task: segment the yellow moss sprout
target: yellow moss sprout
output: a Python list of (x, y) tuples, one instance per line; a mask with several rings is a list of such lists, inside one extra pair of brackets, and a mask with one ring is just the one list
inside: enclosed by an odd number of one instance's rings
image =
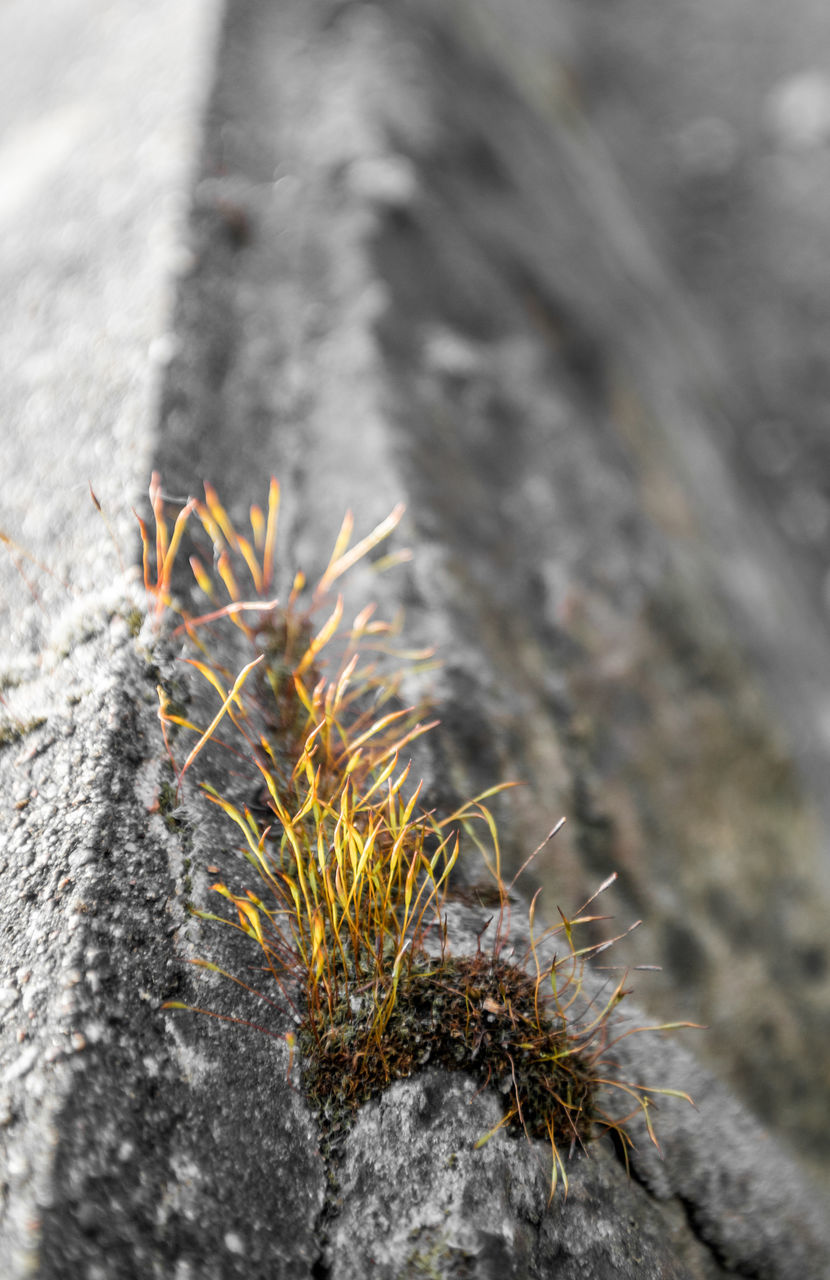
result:
[[(611, 1084), (645, 1118), (654, 1141), (650, 1112), (656, 1094), (675, 1091), (647, 1088), (616, 1079), (609, 1051), (614, 1039), (609, 1016), (626, 994), (623, 977), (597, 1007), (582, 991), (585, 960), (609, 944), (579, 946), (577, 930), (595, 921), (594, 896), (573, 916), (535, 938), (531, 908), (528, 954), (513, 957), (508, 944), (509, 888), (503, 879), (497, 827), (486, 801), (506, 784), (498, 784), (444, 816), (424, 808), (406, 749), (437, 724), (400, 700), (403, 676), (430, 655), (399, 648), (393, 627), (367, 605), (348, 625), (337, 584), (350, 569), (380, 548), (402, 519), (401, 507), (354, 545), (352, 516), (347, 513), (320, 581), (310, 587), (300, 572), (283, 598), (274, 593), (280, 488), (272, 478), (265, 508), (250, 507), (250, 530), (240, 534), (209, 483), (203, 500), (189, 499), (169, 522), (160, 480), (155, 474), (150, 489), (153, 524), (140, 519), (146, 592), (153, 617), (183, 639), (187, 662), (214, 691), (217, 710), (206, 725), (196, 725), (159, 689), (161, 723), (179, 789), (207, 744), (221, 742), (257, 779), (258, 801), (243, 804), (204, 781), (203, 792), (236, 825), (252, 883), (239, 893), (220, 880), (211, 887), (230, 906), (230, 915), (198, 910), (196, 915), (238, 929), (257, 947), (282, 999), (299, 1009), (303, 1076), (310, 1097), (330, 1130), (377, 1090), (427, 1064), (465, 1070), (501, 1088), (508, 1099), (503, 1122), (548, 1139), (553, 1155), (551, 1194), (561, 1177), (567, 1187), (566, 1154), (599, 1132), (613, 1129), (627, 1149), (626, 1116), (609, 1116), (600, 1105), (600, 1087)], [(451, 873), (466, 842), (479, 850), (493, 876), (498, 905), (490, 945), (471, 956), (454, 956), (444, 911)], [(173, 576), (191, 520), (209, 547), (209, 557), (190, 556), (193, 581), (204, 599), (203, 611), (192, 612), (174, 598)], [(242, 647), (245, 659), (237, 670), (227, 664)]]

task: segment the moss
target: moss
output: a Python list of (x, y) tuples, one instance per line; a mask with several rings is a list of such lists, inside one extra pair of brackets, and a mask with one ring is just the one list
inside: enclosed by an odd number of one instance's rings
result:
[(39, 716), (26, 721), (15, 721), (0, 726), (0, 749), (13, 744), (39, 728), (46, 723), (46, 716)]
[(158, 810), (169, 830), (178, 831), (182, 825), (181, 821), (175, 814), (179, 807), (179, 800), (175, 784), (165, 780), (159, 785), (158, 800)]
[(127, 612), (125, 619), (131, 638), (137, 638), (141, 630), (144, 619), (144, 614), (139, 608), (134, 607)]
[[(495, 818), (483, 802), (508, 784), (490, 786), (445, 817), (421, 804), (422, 783), (410, 778), (409, 744), (434, 728), (419, 706), (400, 704), (401, 686), (431, 654), (397, 649), (395, 624), (374, 618), (374, 604), (363, 607), (348, 630), (341, 628), (345, 603), (341, 594), (320, 628), (314, 618), (343, 574), (386, 539), (402, 517), (402, 506), (351, 548), (352, 517), (345, 516), (327, 568), (313, 587), (297, 572), (289, 598), (278, 607), (272, 598), (279, 484), (272, 478), (267, 511), (252, 505), (250, 537), (239, 537), (211, 485), (205, 484), (205, 503), (190, 499), (168, 530), (159, 476), (150, 485), (156, 538), (142, 521), (146, 588), (159, 624), (169, 608), (172, 566), (192, 511), (213, 545), (215, 575), (195, 555), (189, 558), (195, 581), (212, 608), (178, 628), (192, 643), (190, 664), (223, 700), (204, 732), (191, 725), (164, 680), (157, 689), (168, 752), (181, 730), (199, 735), (174, 777), (160, 788), (158, 807), (169, 826), (179, 829), (177, 800), (185, 776), (209, 741), (231, 752), (237, 794), (251, 780), (248, 803), (240, 805), (204, 779), (201, 790), (243, 834), (242, 854), (255, 875), (256, 890), (217, 881), (210, 888), (232, 908), (229, 916), (194, 906), (195, 917), (229, 926), (251, 939), (282, 994), (306, 1012), (298, 1034), (305, 1088), (322, 1121), (323, 1154), (335, 1156), (356, 1110), (392, 1083), (428, 1066), (466, 1072), (505, 1095), (504, 1123), (549, 1141), (553, 1154), (552, 1194), (560, 1174), (567, 1185), (563, 1154), (602, 1126), (629, 1142), (622, 1123), (600, 1110), (595, 1097), (610, 1013), (626, 994), (623, 978), (583, 1026), (576, 1022), (585, 959), (605, 941), (576, 948), (571, 931), (601, 918), (584, 912), (615, 877), (608, 878), (575, 915), (542, 934), (549, 940), (558, 935), (561, 949), (542, 964), (533, 935), (533, 906), (529, 914), (534, 975), (503, 959), (509, 903)], [(443, 905), (462, 842), (474, 842), (494, 880), (489, 896), (499, 915), (489, 950), (458, 959), (449, 955)], [(234, 679), (226, 648), (215, 650), (218, 627), (232, 636), (232, 653), (249, 658)], [(646, 1115), (655, 1090), (638, 1088), (636, 1103)], [(429, 956), (429, 938), (445, 940), (440, 958)], [(164, 1008), (193, 1011), (197, 1007), (170, 1000)], [(239, 584), (251, 578), (256, 598), (248, 598)], [(559, 831), (560, 821), (526, 863)], [(555, 999), (569, 989), (564, 1011)], [(628, 1106), (633, 1089), (620, 1082)], [(216, 971), (213, 961), (195, 962)]]
[(419, 1245), (411, 1251), (405, 1260), (401, 1274), (402, 1280), (444, 1280), (448, 1277), (456, 1277), (460, 1280), (475, 1273), (471, 1266), (476, 1262), (475, 1256), (449, 1244), (446, 1235), (433, 1229), (422, 1229), (414, 1235)]
[(531, 1137), (550, 1138), (552, 1131), (566, 1143), (588, 1140), (595, 1117), (595, 1086), (590, 1066), (578, 1055), (566, 1022), (554, 1011), (547, 1017), (534, 980), (523, 970), (488, 952), (469, 957), (448, 958), (429, 968), (416, 968), (399, 984), (395, 1004), (381, 1036), (376, 1034), (376, 1009), (361, 1007), (354, 997), (337, 1005), (327, 1033), (316, 1037), (309, 1023), (301, 1029), (299, 1041), (304, 1060), (303, 1083), (327, 1133), (335, 1133), (347, 1126), (354, 1112), (395, 1080), (408, 1077), (428, 1065), (462, 1071), (510, 1096), (509, 1123)]

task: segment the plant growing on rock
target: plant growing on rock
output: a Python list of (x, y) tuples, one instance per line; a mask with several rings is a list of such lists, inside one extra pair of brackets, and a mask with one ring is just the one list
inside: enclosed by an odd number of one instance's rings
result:
[[(429, 655), (396, 649), (394, 629), (367, 606), (345, 626), (343, 597), (332, 590), (346, 572), (381, 545), (400, 521), (401, 508), (353, 546), (351, 515), (345, 517), (326, 569), (312, 589), (298, 573), (284, 599), (273, 594), (280, 489), (272, 478), (266, 508), (250, 508), (250, 534), (239, 534), (210, 484), (202, 501), (189, 499), (169, 527), (158, 475), (150, 489), (154, 528), (141, 520), (145, 587), (158, 624), (173, 611), (189, 664), (215, 691), (219, 707), (206, 727), (193, 724), (160, 688), (160, 720), (179, 788), (207, 743), (220, 742), (255, 780), (255, 798), (245, 803), (204, 781), (203, 792), (238, 828), (252, 886), (239, 893), (220, 880), (212, 888), (232, 909), (227, 915), (197, 909), (197, 916), (237, 929), (255, 944), (282, 998), (298, 1015), (304, 1084), (325, 1125), (335, 1131), (363, 1101), (427, 1063), (467, 1071), (505, 1092), (504, 1124), (549, 1141), (553, 1157), (551, 1195), (560, 1176), (567, 1187), (565, 1155), (598, 1133), (611, 1129), (627, 1150), (626, 1122), (633, 1109), (642, 1112), (655, 1143), (650, 1114), (657, 1093), (676, 1093), (614, 1078), (612, 1012), (626, 995), (624, 976), (600, 1001), (583, 987), (586, 960), (611, 944), (578, 945), (578, 930), (598, 920), (593, 903), (612, 878), (574, 915), (536, 937), (531, 904), (527, 953), (514, 955), (510, 942), (510, 889), (502, 875), (498, 831), (486, 802), (504, 783), (469, 800), (445, 817), (425, 808), (405, 752), (410, 744), (436, 726), (399, 698), (403, 676)], [(477, 847), (494, 879), (498, 909), (472, 955), (454, 955), (447, 927), (446, 896), (463, 841)], [(173, 599), (172, 573), (191, 518), (209, 542), (211, 569), (195, 554), (190, 560), (194, 583), (205, 599), (205, 610), (193, 613)], [(625, 1098), (629, 1114), (611, 1115), (604, 1100), (609, 1085)], [(193, 740), (180, 764), (173, 749), (185, 733)], [(238, 672), (226, 664), (241, 644), (244, 660)]]

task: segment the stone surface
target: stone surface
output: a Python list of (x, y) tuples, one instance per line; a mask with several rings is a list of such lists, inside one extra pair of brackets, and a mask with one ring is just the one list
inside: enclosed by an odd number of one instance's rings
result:
[[(298, 1095), (286, 1080), (290, 1051), (279, 1035), (292, 1024), (271, 1023), (276, 1040), (251, 1031), (229, 1035), (221, 1023), (161, 1012), (163, 1000), (188, 997), (187, 900), (191, 892), (186, 852), (153, 808), (166, 773), (159, 753), (155, 674), (120, 618), (100, 626), (40, 680), (46, 724), (28, 734), (3, 782), (15, 781), (15, 793), (4, 792), (2, 951), (7, 994), (2, 1029), (2, 1087), (6, 1117), (2, 1131), (3, 1207), (0, 1242), (5, 1277), (225, 1277), (257, 1274), (295, 1276), (316, 1257), (315, 1223), (322, 1202), (324, 1179), (313, 1128)], [(221, 1013), (227, 993), (220, 992), (210, 1006)], [(242, 1014), (238, 1000), (226, 1012)]]
[(493, 1094), (476, 1094), (476, 1084), (464, 1077), (429, 1071), (416, 1080), (394, 1086), (378, 1102), (365, 1108), (348, 1142), (340, 1183), (338, 1210), (327, 1249), (333, 1280), (372, 1275), (391, 1278), (433, 1275), (508, 1280), (534, 1276), (663, 1277), (679, 1280), (718, 1272), (687, 1267), (678, 1257), (664, 1216), (605, 1150), (575, 1162), (567, 1202), (561, 1197), (547, 1210), (551, 1156), (542, 1143), (532, 1145), (501, 1133), (476, 1152), (473, 1144), (499, 1121), (502, 1110)]
[[(21, 0), (11, 0), (0, 12), (0, 233), (0, 325), (3, 334), (0, 409), (4, 479), (0, 511), (0, 529), (77, 590), (98, 590), (118, 574), (118, 556), (88, 496), (90, 483), (107, 508), (123, 557), (134, 559), (137, 541), (130, 508), (146, 490), (155, 424), (155, 401), (175, 282), (192, 262), (187, 243), (189, 194), (216, 39), (217, 0), (125, 0), (46, 0), (35, 8)], [(0, 558), (0, 607), (8, 648), (37, 646), (44, 614), (28, 597), (7, 554)], [(41, 575), (38, 594), (46, 608), (65, 604), (61, 583)]]
[[(822, 815), (805, 797), (770, 700), (819, 725), (827, 681), (826, 641), (758, 507), (747, 505), (719, 436), (724, 420), (740, 422), (720, 345), (677, 289), (605, 149), (569, 95), (568, 64), (580, 54), (580, 28), (564, 5), (235, 0), (226, 7), (199, 161), (194, 164), (197, 106), (211, 47), (211, 6), (77, 2), (34, 17), (18, 2), (2, 11), (0, 102), (16, 120), (5, 144), (3, 301), (10, 317), (2, 392), (8, 452), (2, 528), (56, 570), (76, 596), (29, 565), (35, 604), (8, 558), (0, 566), (4, 616), (0, 1033), (0, 1257), (10, 1277), (309, 1277), (354, 1275), (816, 1277), (827, 1274), (826, 1235), (807, 1174), (825, 1169), (830, 1008)], [(135, 592), (97, 515), (77, 516), (92, 480), (126, 549), (135, 537), (127, 507), (154, 464), (174, 499), (212, 478), (235, 514), (262, 497), (271, 471), (286, 485), (280, 581), (324, 565), (345, 506), (365, 530), (404, 497), (414, 561), (394, 578), (358, 572), (350, 605), (374, 594), (387, 614), (406, 606), (408, 635), (439, 647), (444, 672), (431, 677), (444, 724), (433, 751), (418, 754), (433, 803), (514, 776), (530, 785), (497, 802), (513, 867), (565, 811), (569, 832), (540, 857), (544, 912), (573, 907), (614, 869), (619, 926), (643, 916), (619, 963), (663, 962), (663, 974), (637, 984), (647, 1015), (710, 1021), (694, 1045), (710, 1072), (669, 1041), (631, 1037), (619, 1057), (644, 1082), (692, 1089), (700, 1114), (668, 1101), (659, 1115), (665, 1162), (640, 1141), (630, 1183), (610, 1148), (573, 1163), (570, 1196), (547, 1209), (545, 1151), (501, 1135), (474, 1152), (498, 1105), (462, 1077), (429, 1076), (399, 1085), (360, 1116), (339, 1169), (327, 1168), (288, 1060), (290, 1017), (186, 966), (199, 954), (238, 972), (249, 956), (188, 918), (187, 903), (208, 904), (211, 865), (235, 866), (234, 835), (191, 796), (166, 822), (157, 809), (165, 768), (155, 712), (156, 680), (179, 678), (175, 649), (130, 634)], [(710, 126), (685, 141), (697, 167), (728, 166), (733, 135)], [(171, 997), (254, 1022), (268, 1033), (159, 1009)], [(194, 172), (190, 228), (181, 223), (189, 172)]]
[(131, 561), (137, 532), (128, 507), (146, 485), (155, 426), (154, 399), (173, 284), (188, 263), (184, 233), (203, 93), (210, 75), (216, 8), (211, 4), (84, 3), (4, 6), (0, 21), (3, 195), (0, 201), (3, 332), (3, 531), (51, 568), (64, 585), (23, 560), (24, 581), (8, 554), (0, 562), (3, 631), (0, 775), (3, 839), (0, 855), (0, 949), (3, 989), (0, 1047), (0, 1272), (6, 1277), (232, 1276), (259, 1267), (292, 1275), (316, 1253), (313, 1228), (323, 1182), (307, 1117), (285, 1080), (287, 1049), (265, 1052), (274, 1042), (258, 1036), (251, 1048), (206, 1029), (197, 1041), (158, 1008), (183, 984), (180, 933), (185, 919), (182, 853), (148, 811), (160, 782), (154, 679), (145, 659), (133, 649), (127, 619), (134, 602), (106, 528), (88, 500), (88, 481), (106, 504), (123, 557)]

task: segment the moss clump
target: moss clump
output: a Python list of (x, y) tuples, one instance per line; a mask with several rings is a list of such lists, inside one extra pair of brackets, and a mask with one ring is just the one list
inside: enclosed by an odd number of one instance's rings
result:
[(143, 624), (144, 616), (141, 610), (136, 607), (132, 607), (125, 615), (125, 621), (127, 625), (130, 636), (135, 639), (140, 634)]
[[(160, 686), (160, 719), (177, 785), (160, 794), (159, 808), (168, 821), (188, 770), (208, 743), (220, 741), (229, 752), (235, 792), (254, 798), (241, 805), (203, 781), (204, 794), (236, 825), (254, 889), (218, 881), (211, 888), (232, 907), (229, 915), (194, 908), (195, 915), (241, 932), (259, 949), (263, 969), (297, 1019), (305, 1085), (332, 1144), (358, 1107), (393, 1082), (429, 1065), (468, 1072), (505, 1094), (504, 1123), (550, 1141), (553, 1157), (551, 1195), (560, 1175), (567, 1184), (564, 1155), (602, 1126), (629, 1142), (621, 1121), (597, 1108), (595, 1093), (603, 1083), (615, 1085), (646, 1117), (656, 1090), (602, 1078), (609, 1016), (626, 993), (623, 976), (598, 1008), (580, 997), (585, 959), (611, 944), (577, 945), (573, 931), (593, 927), (595, 898), (616, 878), (612, 875), (574, 915), (535, 937), (533, 904), (528, 917), (532, 973), (505, 959), (510, 914), (509, 887), (502, 878), (498, 831), (485, 801), (504, 787), (498, 783), (443, 818), (421, 803), (422, 784), (410, 777), (409, 745), (434, 727), (398, 699), (403, 682), (429, 653), (398, 650), (393, 625), (375, 618), (375, 605), (365, 605), (348, 625), (342, 594), (331, 604), (332, 588), (353, 565), (369, 556), (397, 526), (401, 507), (352, 547), (352, 517), (346, 514), (326, 570), (312, 589), (298, 572), (287, 598), (273, 597), (279, 486), (272, 478), (266, 510), (250, 507), (250, 535), (238, 533), (212, 487), (205, 484), (205, 503), (191, 498), (180, 510), (171, 531), (166, 521), (160, 479), (150, 486), (156, 537), (142, 520), (145, 584), (157, 624), (175, 604), (171, 591), (174, 562), (191, 515), (212, 546), (188, 559), (207, 611), (194, 616), (180, 609), (181, 622), (171, 633), (187, 641), (188, 663), (212, 687), (220, 705), (207, 727), (193, 724)], [(490, 948), (467, 957), (450, 954), (444, 903), (462, 841), (476, 848), (492, 875), (495, 924)], [(174, 760), (170, 740), (183, 730), (193, 742), (183, 763)], [(242, 646), (250, 659), (234, 677), (225, 657)], [(233, 633), (233, 644), (216, 641), (221, 631)], [(439, 957), (432, 954), (435, 938), (443, 940)], [(216, 971), (214, 962), (198, 959), (195, 964)], [(263, 995), (229, 973), (244, 990)], [(193, 1009), (177, 1000), (165, 1008)]]
[(340, 1002), (324, 1035), (318, 1037), (310, 1023), (303, 1024), (298, 1041), (304, 1058), (303, 1079), (305, 1088), (326, 1129), (341, 1128), (358, 1108), (398, 1079), (409, 1077), (427, 1065), (464, 1071), (511, 1098), (505, 1121), (534, 1138), (551, 1138), (551, 1130), (564, 1145), (588, 1141), (595, 1118), (595, 1074), (576, 1050), (567, 1025), (560, 1016), (547, 1017), (539, 999), (536, 981), (519, 967), (491, 953), (481, 952), (471, 957), (445, 957), (430, 967), (417, 967), (399, 984), (394, 1006), (380, 1039), (376, 1034), (376, 1010), (367, 1002), (364, 1008), (354, 999)]
[(47, 717), (41, 716), (25, 721), (16, 720), (0, 725), (0, 748), (14, 744), (44, 725)]
[(166, 780), (161, 782), (158, 793), (157, 808), (169, 830), (178, 831), (182, 824), (181, 819), (175, 816), (180, 807), (179, 800), (175, 785)]

